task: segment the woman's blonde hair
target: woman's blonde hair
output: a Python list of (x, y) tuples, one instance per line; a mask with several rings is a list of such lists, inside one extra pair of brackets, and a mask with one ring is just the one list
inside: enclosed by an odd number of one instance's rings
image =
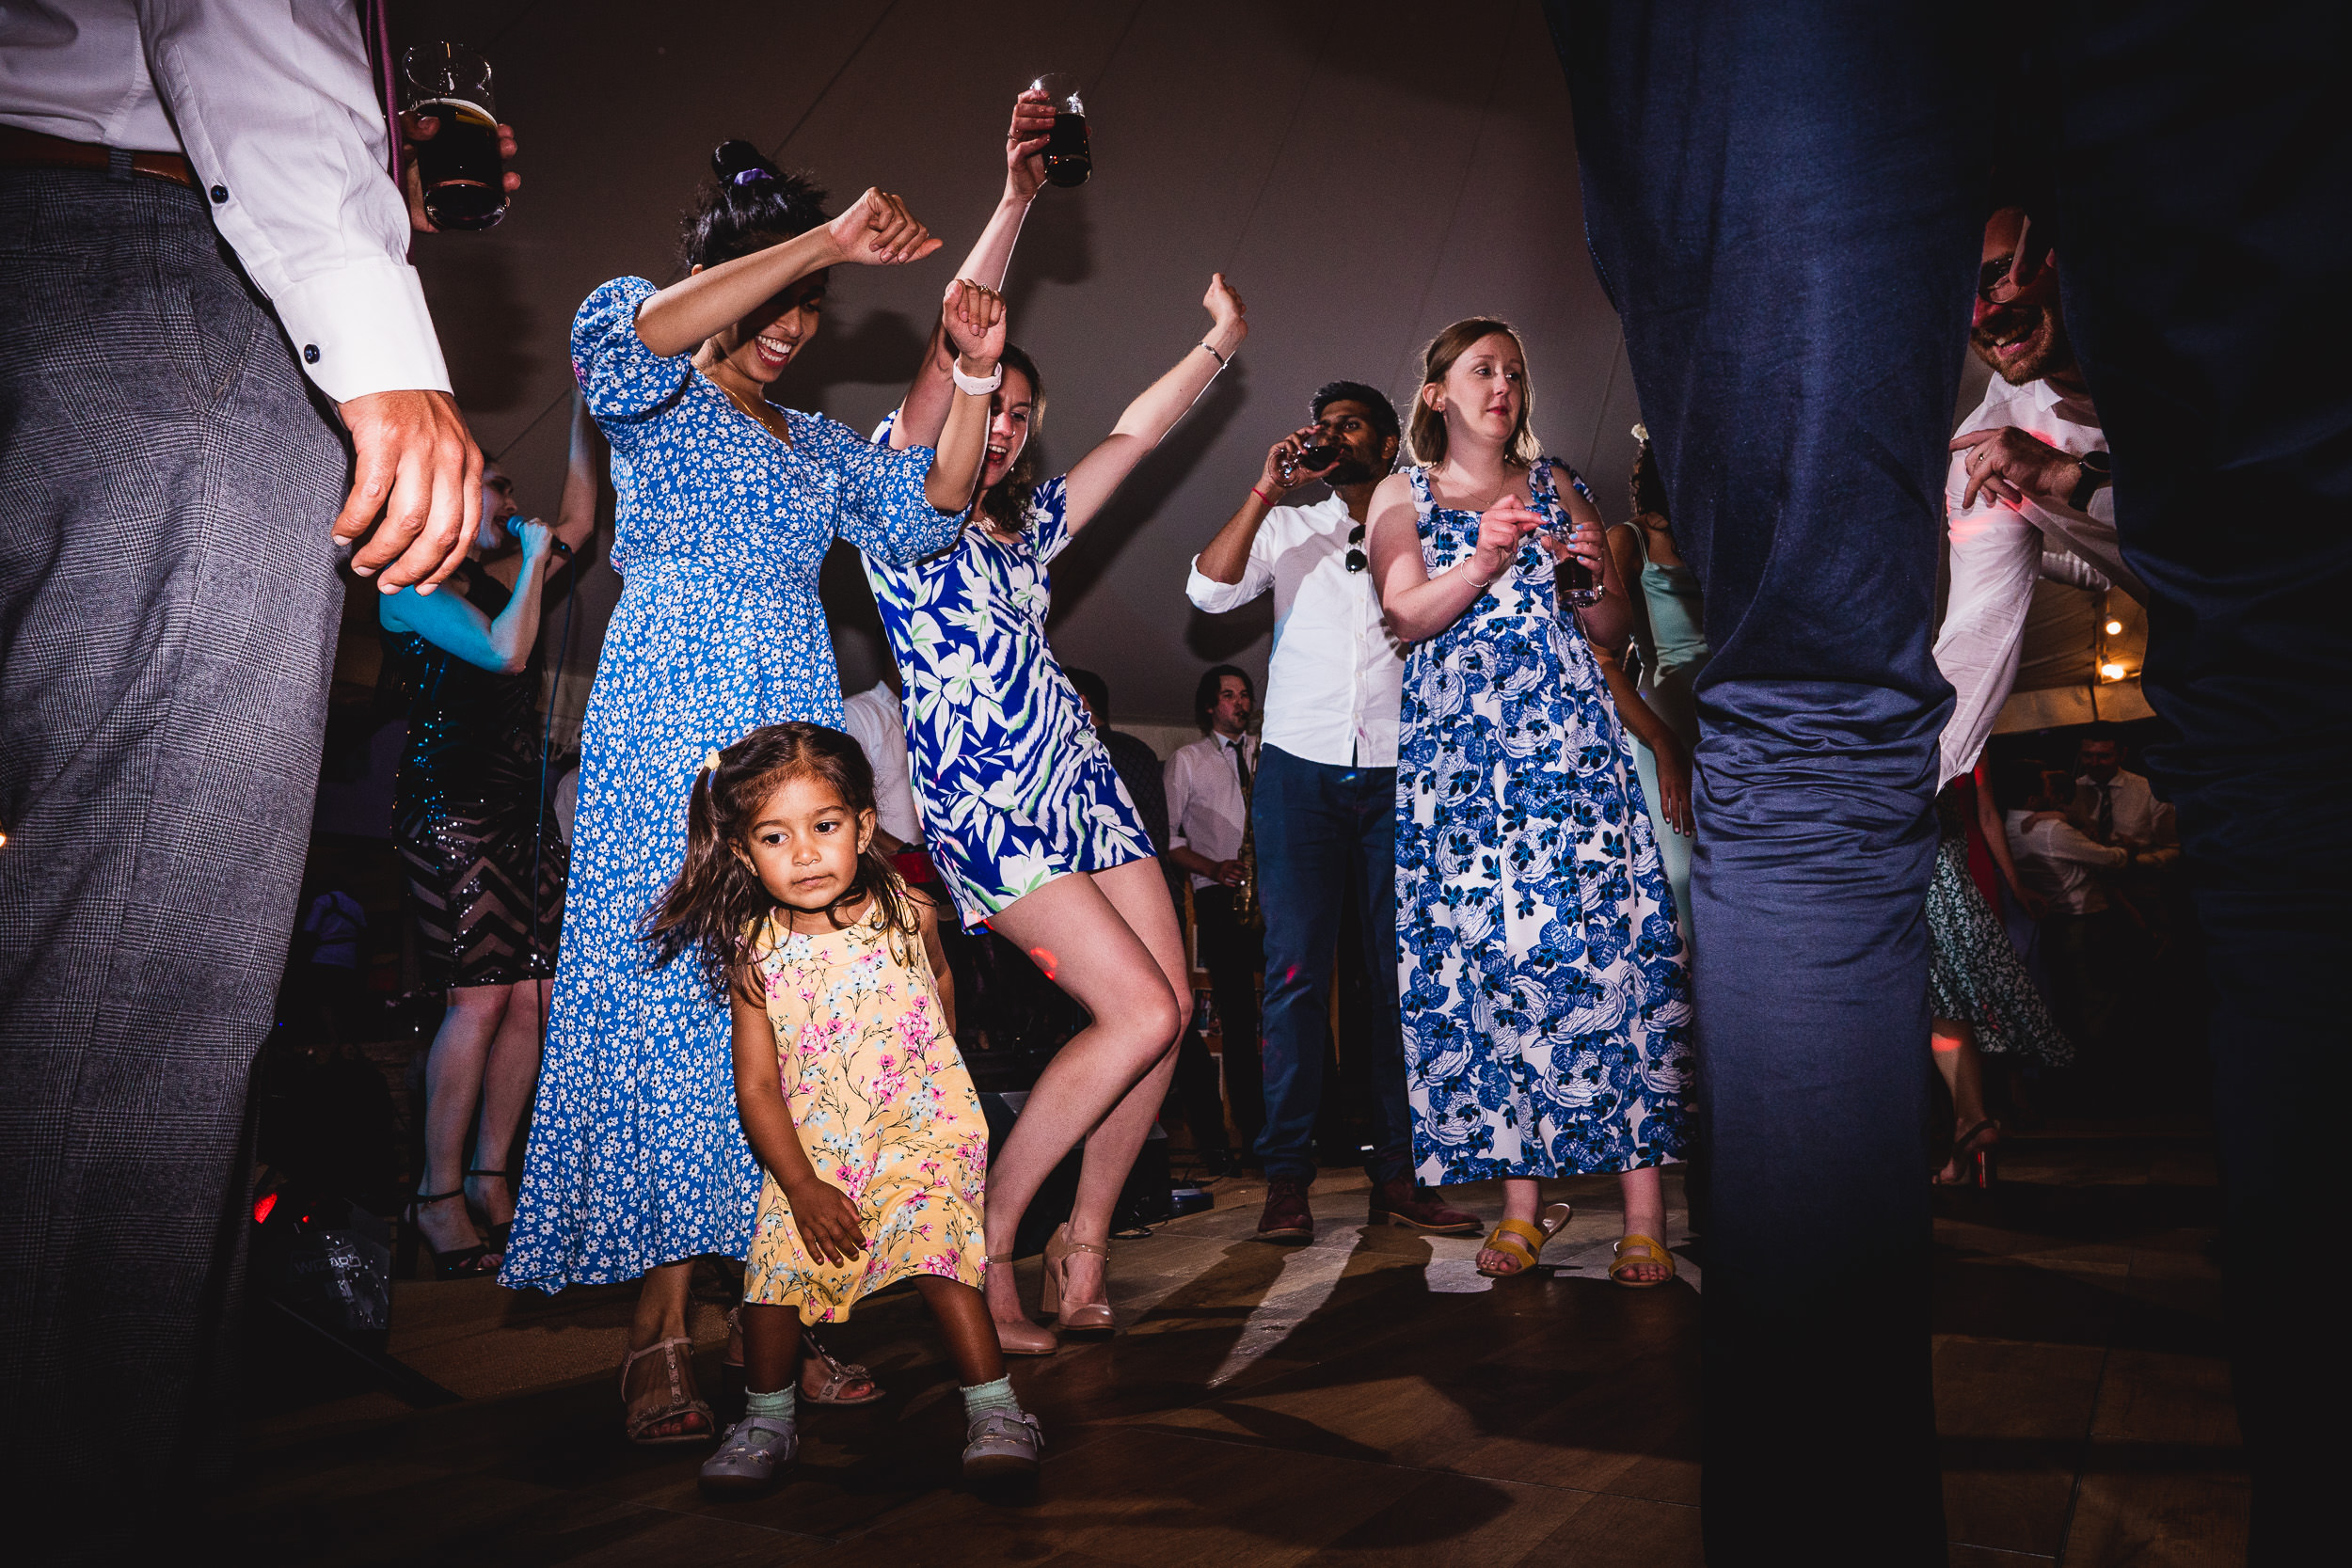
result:
[[(1510, 325), (1496, 318), (1473, 317), (1454, 323), (1438, 332), (1422, 350), (1422, 391), (1416, 393), (1407, 430), (1407, 443), (1411, 461), (1421, 466), (1441, 462), (1447, 454), (1448, 441), (1443, 416), (1429, 406), (1425, 394), (1426, 387), (1442, 382), (1455, 362), (1481, 340), (1498, 334), (1509, 339), (1518, 353), (1524, 369), (1528, 357), (1524, 342)], [(1531, 427), (1534, 398), (1531, 370), (1523, 375), (1521, 405), (1518, 421), (1504, 448), (1504, 461), (1526, 467), (1542, 455), (1542, 449)]]

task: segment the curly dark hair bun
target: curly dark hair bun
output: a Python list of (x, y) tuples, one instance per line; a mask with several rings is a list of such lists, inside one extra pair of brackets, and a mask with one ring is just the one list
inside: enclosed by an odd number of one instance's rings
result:
[(717, 146), (709, 159), (714, 180), (685, 216), (681, 237), (683, 259), (690, 265), (713, 266), (791, 238), (829, 221), (825, 191), (803, 175), (784, 173), (750, 142), (733, 138)]
[(773, 179), (780, 171), (751, 142), (739, 139), (724, 141), (714, 150), (711, 159), (713, 173), (722, 182), (736, 182), (739, 176), (753, 174)]

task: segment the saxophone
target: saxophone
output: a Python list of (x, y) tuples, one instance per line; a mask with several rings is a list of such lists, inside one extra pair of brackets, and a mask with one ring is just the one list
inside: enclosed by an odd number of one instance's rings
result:
[(1259, 895), (1254, 836), (1254, 768), (1248, 785), (1244, 788), (1245, 830), (1237, 858), (1241, 867), (1241, 879), (1233, 891), (1232, 908), (1235, 921), (1243, 929), (1258, 929), (1263, 926), (1263, 913)]

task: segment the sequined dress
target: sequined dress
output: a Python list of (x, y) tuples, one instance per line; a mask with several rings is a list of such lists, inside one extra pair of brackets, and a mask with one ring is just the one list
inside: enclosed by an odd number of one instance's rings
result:
[[(383, 630), (387, 657), (410, 694), (406, 743), (397, 776), (393, 832), (406, 867), (409, 910), (417, 925), (420, 974), (427, 990), (507, 985), (553, 974), (568, 861), (558, 820), (543, 786), (538, 701), (543, 671), (536, 653), (525, 670), (512, 674), (478, 667), (413, 631)], [(506, 608), (512, 592), (479, 567), (469, 568), (462, 591), (468, 602), (492, 620)]]

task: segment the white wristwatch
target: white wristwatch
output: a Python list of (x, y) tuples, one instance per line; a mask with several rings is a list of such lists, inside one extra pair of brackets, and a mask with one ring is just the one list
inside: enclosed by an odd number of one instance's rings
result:
[(958, 360), (951, 360), (951, 372), (956, 386), (962, 392), (973, 395), (985, 395), (993, 393), (1001, 386), (1003, 378), (1003, 366), (1001, 360), (993, 373), (985, 379), (967, 376), (960, 370), (960, 356)]

